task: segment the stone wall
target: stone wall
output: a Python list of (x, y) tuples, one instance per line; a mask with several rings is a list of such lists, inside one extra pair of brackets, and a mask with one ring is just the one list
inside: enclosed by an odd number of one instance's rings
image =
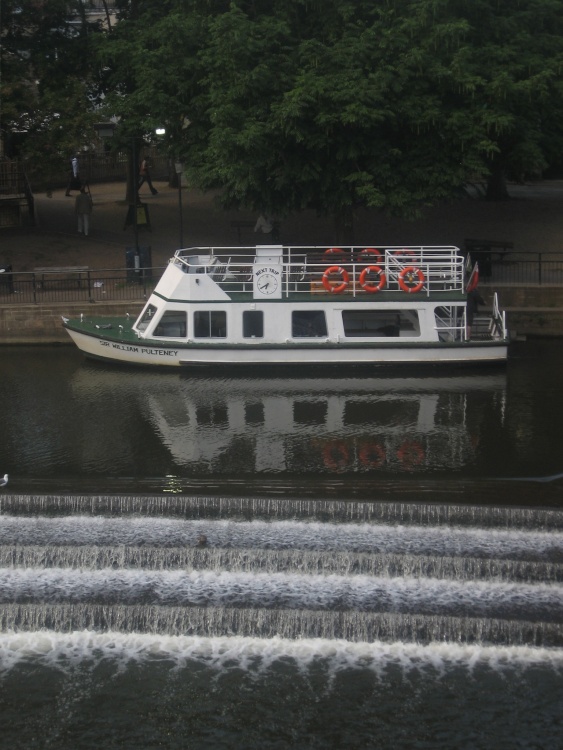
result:
[(79, 317), (82, 312), (85, 316), (89, 314), (102, 315), (123, 315), (130, 311), (136, 316), (142, 307), (142, 301), (133, 304), (129, 301), (102, 304), (76, 303), (65, 303), (49, 305), (34, 304), (24, 305), (0, 305), (0, 344), (30, 344), (73, 343), (62, 325), (62, 316), (69, 317)]
[[(32, 344), (71, 343), (70, 338), (62, 326), (62, 317), (79, 317), (81, 313), (85, 315), (125, 315), (126, 311), (136, 316), (142, 307), (143, 301), (133, 302), (129, 301), (109, 303), (62, 303), (49, 305), (29, 304), (0, 305), (0, 344)], [(499, 302), (502, 309), (507, 311), (507, 326), (512, 336), (563, 336), (563, 287), (539, 287), (531, 288), (523, 287), (502, 287), (498, 289)], [(492, 302), (492, 290), (484, 286), (479, 288), (487, 305)]]

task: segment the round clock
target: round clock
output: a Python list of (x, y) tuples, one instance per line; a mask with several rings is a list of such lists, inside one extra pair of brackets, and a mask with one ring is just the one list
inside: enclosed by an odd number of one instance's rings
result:
[(257, 288), (260, 293), (266, 295), (272, 294), (276, 292), (278, 288), (278, 278), (274, 275), (270, 273), (264, 273), (257, 279)]

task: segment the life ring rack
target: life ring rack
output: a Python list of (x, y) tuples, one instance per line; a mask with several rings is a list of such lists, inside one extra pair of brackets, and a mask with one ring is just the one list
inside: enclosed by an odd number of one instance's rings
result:
[(379, 468), (384, 465), (386, 458), (386, 453), (384, 448), (378, 443), (365, 443), (360, 448), (358, 453), (361, 463), (367, 468)]
[(398, 449), (396, 454), (406, 470), (410, 470), (419, 465), (424, 461), (425, 453), (421, 444), (416, 440), (405, 440)]
[[(373, 293), (381, 291), (386, 285), (387, 280), (384, 272), (378, 265), (371, 265), (365, 267), (361, 272), (359, 278), (359, 285), (367, 292)], [(375, 283), (366, 280), (369, 274), (377, 274), (379, 278), (379, 282)]]
[(334, 247), (330, 247), (324, 251), (323, 255), (325, 256), (326, 260), (325, 262), (333, 262), (337, 259), (333, 256), (342, 256), (346, 254), (342, 248)]
[(342, 471), (347, 468), (350, 458), (348, 447), (344, 441), (337, 441), (335, 442), (328, 442), (323, 449), (323, 458), (325, 466), (332, 471)]
[[(340, 293), (344, 291), (348, 285), (349, 281), (349, 274), (343, 267), (334, 265), (326, 269), (324, 273), (323, 272), (322, 283), (326, 290), (332, 293)], [(329, 277), (334, 274), (338, 274), (341, 279), (341, 284), (332, 284)]]
[(358, 255), (358, 261), (368, 261), (368, 263), (370, 259), (376, 258), (376, 262), (381, 262), (384, 256), (381, 251), (375, 248), (370, 248), (361, 249)]
[[(421, 269), (414, 266), (406, 266), (400, 273), (398, 279), (399, 287), (404, 291), (408, 293), (416, 293), (422, 290), (425, 280), (425, 276)], [(419, 281), (412, 286), (408, 286), (415, 278)]]

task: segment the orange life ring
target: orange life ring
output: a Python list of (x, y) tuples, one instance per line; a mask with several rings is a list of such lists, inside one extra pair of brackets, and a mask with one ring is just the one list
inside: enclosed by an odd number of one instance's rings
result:
[[(324, 273), (322, 279), (322, 283), (326, 290), (332, 293), (341, 293), (347, 286), (349, 282), (349, 274), (345, 269), (339, 266), (330, 266)], [(342, 280), (340, 284), (336, 285), (331, 284), (329, 276), (335, 273), (339, 273)]]
[[(420, 269), (413, 266), (406, 266), (400, 273), (398, 279), (400, 288), (407, 293), (414, 293), (418, 292), (423, 288), (425, 277), (423, 273)], [(407, 281), (411, 284), (415, 277), (419, 280), (414, 286), (408, 286)]]
[(334, 471), (340, 471), (346, 468), (349, 464), (349, 451), (347, 445), (342, 441), (338, 441), (336, 442), (330, 442), (326, 444), (323, 450), (323, 458), (326, 467)]
[(339, 255), (345, 255), (344, 251), (340, 248), (335, 247), (331, 247), (324, 251), (324, 255), (327, 256), (332, 262), (332, 257), (330, 256)]
[(411, 469), (415, 466), (421, 464), (424, 459), (424, 451), (420, 443), (412, 440), (408, 442), (408, 440), (403, 442), (397, 451), (397, 456), (399, 459), (407, 469)]
[(383, 254), (375, 248), (366, 248), (361, 250), (358, 256), (358, 260), (368, 260), (370, 256), (375, 256), (379, 261), (383, 258)]
[(377, 443), (366, 443), (359, 449), (359, 457), (362, 464), (367, 467), (372, 468), (378, 468), (384, 464), (386, 459), (386, 454), (384, 448)]
[[(364, 268), (361, 273), (359, 279), (360, 286), (367, 292), (377, 292), (384, 288), (386, 284), (386, 276), (382, 269), (379, 266), (371, 265)], [(369, 273), (379, 274), (379, 283), (371, 283), (365, 280)]]

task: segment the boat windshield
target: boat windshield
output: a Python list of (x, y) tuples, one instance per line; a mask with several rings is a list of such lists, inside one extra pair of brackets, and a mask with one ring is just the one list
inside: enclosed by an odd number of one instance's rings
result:
[(157, 311), (157, 309), (153, 304), (148, 304), (136, 325), (137, 330), (140, 332), (144, 332), (148, 327)]

